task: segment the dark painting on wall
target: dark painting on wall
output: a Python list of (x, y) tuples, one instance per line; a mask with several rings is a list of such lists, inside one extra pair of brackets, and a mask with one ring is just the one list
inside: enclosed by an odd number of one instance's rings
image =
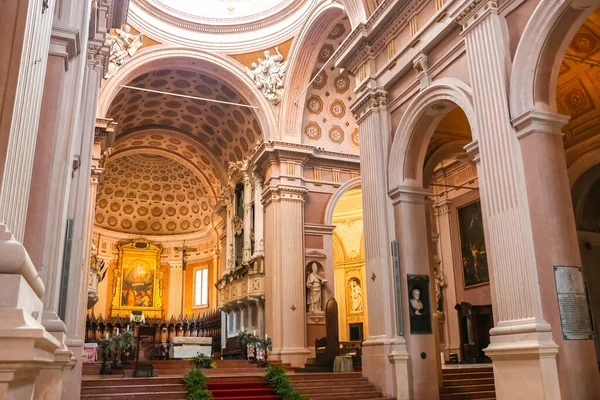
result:
[(464, 287), (469, 288), (489, 283), (489, 274), (482, 216), (480, 200), (457, 209), (460, 240)]

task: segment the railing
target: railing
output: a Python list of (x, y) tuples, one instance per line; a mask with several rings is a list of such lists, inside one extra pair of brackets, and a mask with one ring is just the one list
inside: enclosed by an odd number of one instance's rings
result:
[[(146, 319), (143, 325), (154, 326), (158, 327), (155, 342), (169, 347), (171, 337), (212, 337), (213, 353), (217, 352), (221, 352), (221, 311), (210, 311), (205, 313), (190, 317), (172, 317), (169, 319)], [(101, 316), (97, 317), (92, 315), (86, 317), (86, 342), (96, 342), (103, 339), (110, 338), (118, 332), (128, 329), (135, 331), (139, 323), (134, 323), (122, 318), (111, 318), (105, 319)]]

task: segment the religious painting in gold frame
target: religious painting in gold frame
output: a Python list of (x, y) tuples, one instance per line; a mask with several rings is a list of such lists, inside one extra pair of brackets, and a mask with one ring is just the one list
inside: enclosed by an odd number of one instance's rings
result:
[(461, 259), (463, 274), (463, 281), (465, 289), (479, 286), (489, 284), (489, 272), (487, 260), (487, 254), (484, 233), (483, 220), (480, 201), (478, 200), (457, 208), (457, 212), (459, 229), (459, 234), (461, 249)]
[(118, 244), (119, 258), (113, 274), (113, 278), (111, 310), (111, 317), (129, 318), (131, 311), (143, 311), (146, 318), (163, 318), (163, 286), (164, 276), (160, 269), (160, 256), (162, 248), (144, 239), (137, 239), (130, 242)]

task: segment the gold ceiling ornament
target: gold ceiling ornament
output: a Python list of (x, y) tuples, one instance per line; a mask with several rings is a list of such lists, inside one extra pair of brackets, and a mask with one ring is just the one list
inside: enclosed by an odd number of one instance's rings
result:
[(118, 244), (119, 258), (113, 272), (112, 292), (113, 296), (111, 304), (110, 317), (128, 318), (132, 311), (143, 311), (146, 318), (162, 318), (164, 314), (163, 306), (164, 276), (160, 269), (160, 255), (163, 248), (144, 239), (137, 239), (130, 242)]

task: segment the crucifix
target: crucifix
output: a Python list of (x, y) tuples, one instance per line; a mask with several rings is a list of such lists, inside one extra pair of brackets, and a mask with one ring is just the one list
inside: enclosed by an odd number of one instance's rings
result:
[(180, 247), (175, 247), (175, 251), (181, 252), (182, 256), (182, 273), (181, 302), (181, 316), (184, 316), (185, 312), (185, 274), (189, 253), (196, 251), (198, 249), (190, 247), (186, 247), (184, 239), (183, 245)]

